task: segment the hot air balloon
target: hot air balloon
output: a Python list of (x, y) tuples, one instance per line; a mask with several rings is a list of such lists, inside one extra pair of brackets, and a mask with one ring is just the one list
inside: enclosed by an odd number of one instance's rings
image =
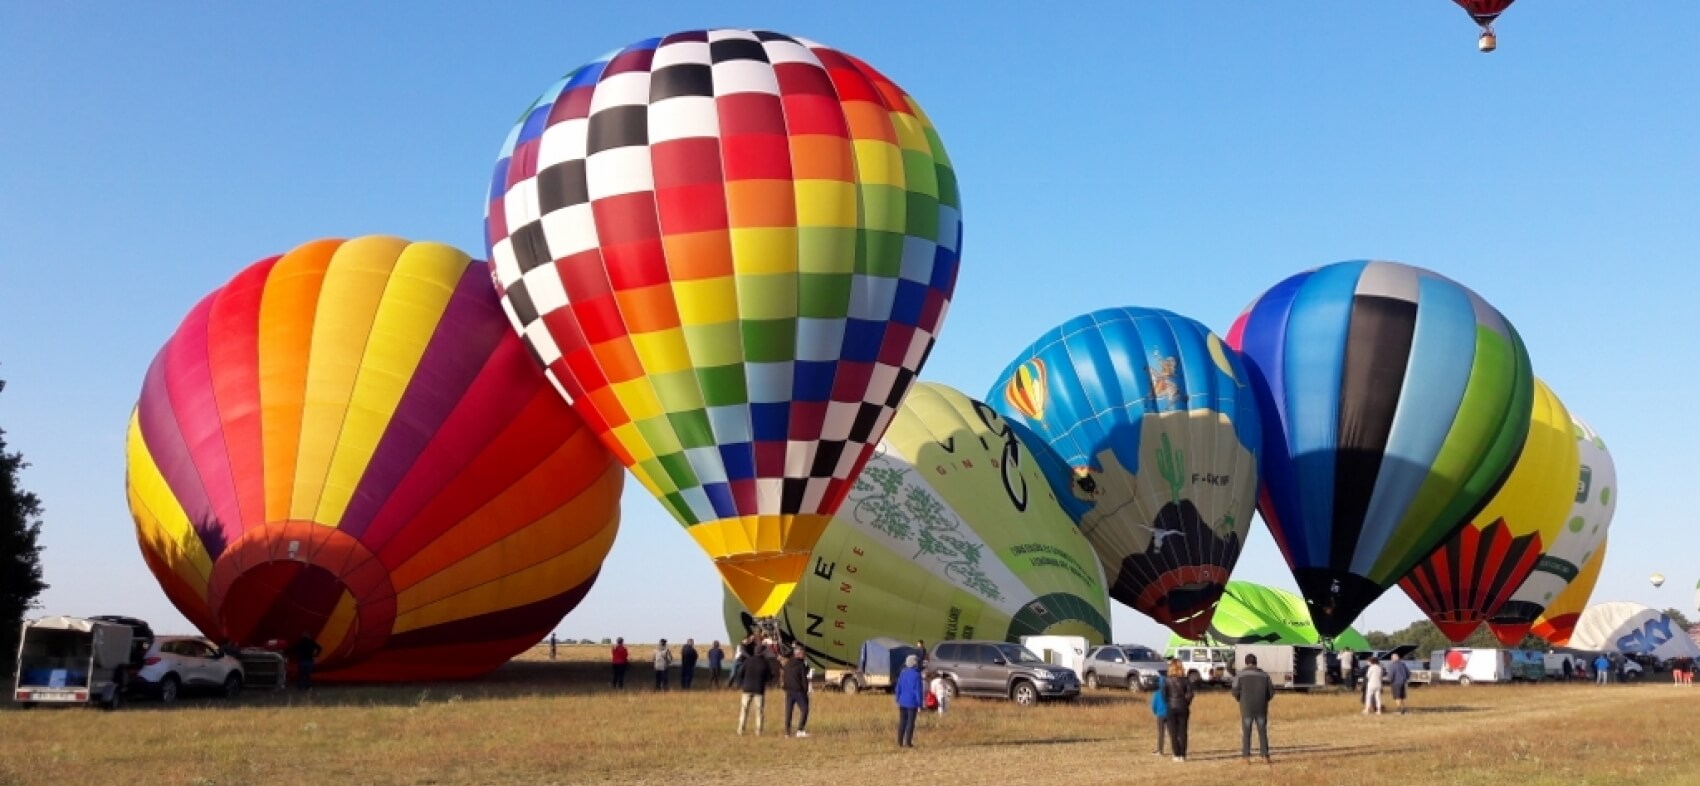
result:
[(1039, 441), (1035, 448), (1055, 493), (1094, 547), (1107, 575), (1112, 576), (1111, 597), (1146, 614), (1188, 639), (1202, 635), (1244, 544), (1255, 502), (1261, 421), (1240, 358), (1202, 324), (1165, 310), (1129, 307), (1107, 309), (1079, 316), (1049, 331), (1017, 355), (990, 390), (988, 403)]
[(1649, 582), (1656, 588), (1662, 587), (1662, 585), (1665, 581), (1665, 577), (1660, 573), (1655, 572), (1649, 576)]
[[(1266, 643), (1296, 645), (1317, 645), (1320, 640), (1307, 606), (1301, 597), (1286, 591), (1242, 581), (1229, 581), (1212, 617), (1206, 634), (1202, 639), (1188, 640), (1177, 635), (1171, 636), (1167, 651), (1186, 646), (1230, 646), (1243, 643)], [(1348, 628), (1330, 641), (1335, 648), (1366, 652), (1373, 648), (1356, 629)]]
[(1497, 39), (1492, 24), (1515, 0), (1453, 0), (1463, 8), (1480, 27), (1482, 31), (1478, 43), (1479, 50), (1485, 53), (1494, 51), (1497, 46)]
[[(1026, 635), (1079, 635), (1098, 645), (1109, 639), (1109, 615), (1104, 576), (1090, 547), (1051, 493), (1029, 449), (1005, 420), (988, 406), (940, 384), (920, 383), (909, 393), (882, 442), (814, 550), (809, 572), (778, 615), (782, 638), (803, 643), (812, 662), (821, 667), (854, 666), (862, 641), (887, 636), (907, 642), (973, 638), (1015, 641)], [(728, 627), (736, 641), (752, 628), (755, 621), (729, 592), (724, 603)]]
[(1597, 582), (1609, 541), (1609, 536), (1591, 556), (1584, 559), (1580, 572), (1550, 603), (1531, 628), (1531, 632), (1554, 646), (1563, 647), (1568, 645), (1580, 614), (1586, 605)]
[(489, 290), (487, 266), (446, 245), (376, 237), (312, 242), (244, 270), (196, 306), (152, 362), (128, 427), (127, 492), (143, 556), (174, 605), (209, 638), (256, 647), (312, 633), (325, 651), (319, 663), (329, 679), (392, 680), (469, 677), (490, 670), (539, 641), (586, 595), (616, 534), (623, 471), (532, 364)]
[[(1572, 434), (1578, 448), (1579, 462), (1578, 482), (1568, 515), (1557, 538), (1536, 562), (1534, 570), (1513, 595), (1489, 620), (1489, 625), (1500, 642), (1513, 647), (1528, 634), (1533, 623), (1579, 574), (1582, 568), (1604, 542), (1617, 500), (1617, 486), (1614, 463), (1602, 440), (1590, 426), (1572, 413)], [(1576, 605), (1577, 610), (1587, 600), (1584, 596)]]
[(1641, 604), (1628, 602), (1609, 602), (1591, 606), (1581, 614), (1569, 643), (1569, 648), (1590, 652), (1607, 652), (1650, 656), (1663, 661), (1675, 658), (1700, 658), (1700, 647), (1686, 634), (1686, 630), (1666, 613)]
[(1499, 610), (1530, 575), (1544, 551), (1557, 540), (1575, 496), (1573, 484), (1579, 473), (1579, 456), (1570, 416), (1560, 399), (1536, 377), (1534, 404), (1528, 433), (1517, 462), (1507, 479), (1485, 508), (1400, 581), (1400, 586), (1448, 639), (1459, 644)]
[(1509, 321), (1474, 292), (1431, 271), (1392, 262), (1342, 262), (1294, 275), (1264, 293), (1236, 320), (1227, 340), (1242, 351), (1265, 419), (1259, 511), (1283, 552), (1323, 637), (1337, 636), (1362, 610), (1479, 512), (1507, 476), (1526, 437), (1533, 401), (1533, 381), (1525, 345)]
[(621, 461), (693, 536), (745, 607), (766, 618), (778, 611), (803, 573), (813, 547), (878, 442), (934, 343), (956, 280), (961, 236), (957, 182), (938, 135), (913, 98), (861, 60), (819, 44), (771, 32), (724, 29), (686, 32), (641, 41), (574, 70), (543, 94), (512, 129), (496, 166), (487, 213), (487, 240), (504, 309), (549, 377)]

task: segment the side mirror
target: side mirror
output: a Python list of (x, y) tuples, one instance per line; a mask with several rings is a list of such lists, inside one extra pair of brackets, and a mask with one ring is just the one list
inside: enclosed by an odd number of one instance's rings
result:
[(1114, 662), (1119, 664), (1124, 662), (1126, 661), (1122, 658), (1116, 658)]
[(1007, 661), (1000, 657), (998, 658), (994, 658), (993, 663), (995, 665), (1006, 665)]

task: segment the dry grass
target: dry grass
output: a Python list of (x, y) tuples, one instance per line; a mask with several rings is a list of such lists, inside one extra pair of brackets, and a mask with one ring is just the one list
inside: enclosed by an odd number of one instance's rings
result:
[(890, 696), (816, 693), (810, 740), (780, 738), (780, 693), (769, 692), (767, 736), (734, 736), (738, 700), (732, 691), (652, 694), (652, 673), (636, 646), (626, 694), (606, 690), (603, 647), (563, 648), (559, 664), (531, 656), (479, 682), (406, 687), (326, 687), (306, 699), (297, 694), (249, 695), (236, 704), (191, 700), (171, 710), (140, 702), (119, 713), (72, 710), (0, 711), (0, 783), (153, 786), (377, 784), (747, 784), (753, 776), (794, 786), (905, 782), (962, 784), (1032, 782), (1062, 783), (1265, 784), (1690, 784), (1700, 780), (1700, 692), (1668, 686), (1435, 687), (1415, 690), (1412, 715), (1363, 718), (1350, 697), (1339, 694), (1278, 696), (1272, 712), (1274, 767), (1245, 767), (1238, 759), (1238, 714), (1221, 691), (1203, 694), (1192, 713), (1192, 761), (1182, 764), (1151, 756), (1152, 724), (1146, 697), (1118, 691), (1095, 691), (1074, 704), (1021, 709), (1005, 701), (961, 700), (946, 717), (923, 717), (914, 751), (894, 747), (895, 712)]

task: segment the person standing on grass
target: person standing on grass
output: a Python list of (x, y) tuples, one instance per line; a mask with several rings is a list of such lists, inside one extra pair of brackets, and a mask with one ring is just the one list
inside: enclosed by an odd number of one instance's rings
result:
[(799, 644), (794, 647), (788, 660), (784, 661), (781, 672), (782, 687), (785, 694), (785, 736), (792, 737), (792, 717), (794, 708), (800, 709), (800, 720), (796, 727), (795, 737), (805, 738), (809, 736), (806, 730), (809, 716), (809, 693), (808, 668), (804, 648)]
[(1368, 661), (1365, 679), (1364, 709), (1362, 714), (1368, 715), (1372, 712), (1377, 715), (1382, 714), (1380, 694), (1385, 672), (1377, 657), (1371, 656)]
[(1163, 756), (1165, 747), (1165, 736), (1167, 732), (1167, 710), (1164, 687), (1166, 680), (1165, 674), (1159, 673), (1156, 679), (1156, 685), (1151, 703), (1151, 710), (1156, 720), (1157, 738), (1153, 755)]
[(1564, 657), (1561, 662), (1562, 682), (1567, 683), (1573, 679), (1573, 669), (1570, 657)]
[(1392, 662), (1388, 672), (1392, 687), (1392, 694), (1400, 715), (1406, 714), (1406, 698), (1410, 676), (1410, 669), (1397, 652), (1391, 655)]
[(550, 660), (553, 661), (557, 659), (557, 650), (558, 642), (556, 634), (552, 632), (549, 639), (549, 646)]
[(322, 652), (322, 648), (313, 638), (310, 633), (304, 630), (292, 649), (292, 653), (297, 661), (298, 687), (302, 690), (310, 690), (316, 659)]
[(673, 655), (667, 645), (667, 640), (663, 638), (659, 642), (653, 657), (653, 661), (655, 672), (655, 690), (665, 692), (668, 688), (668, 670), (673, 662)]
[(629, 655), (624, 643), (623, 637), (615, 639), (615, 644), (611, 651), (612, 677), (612, 688), (623, 689), (625, 682), (625, 677), (629, 664)]
[(948, 701), (947, 682), (942, 672), (935, 671), (930, 681), (929, 688), (937, 704), (937, 714), (941, 715), (945, 713)]
[(1608, 685), (1611, 667), (1609, 659), (1603, 653), (1598, 656), (1594, 662), (1594, 669), (1596, 673), (1596, 685)]
[(707, 659), (710, 676), (709, 688), (720, 688), (722, 676), (722, 668), (724, 660), (724, 653), (718, 640), (714, 640), (707, 652)]
[(899, 747), (913, 747), (913, 738), (917, 716), (924, 702), (923, 683), (919, 657), (913, 654), (906, 657), (904, 666), (894, 690), (896, 704), (899, 710), (899, 719), (897, 740)]
[(694, 639), (688, 638), (680, 651), (680, 686), (683, 691), (691, 688), (698, 659), (698, 653), (694, 646)]
[(1245, 668), (1236, 673), (1231, 686), (1231, 694), (1239, 703), (1242, 731), (1242, 758), (1247, 764), (1251, 763), (1250, 743), (1253, 727), (1257, 731), (1263, 763), (1271, 763), (1268, 741), (1268, 706), (1274, 695), (1272, 679), (1257, 664), (1257, 656), (1248, 654), (1245, 659)]
[(765, 689), (772, 680), (773, 672), (768, 659), (756, 652), (754, 644), (746, 644), (742, 651), (742, 667), (738, 686), (742, 689), (737, 735), (743, 736), (750, 708), (754, 703), (756, 714), (756, 736), (763, 734), (765, 715)]
[(741, 687), (742, 674), (752, 648), (749, 637), (736, 647), (733, 667), (727, 684), (728, 688), (737, 689)]
[(1196, 693), (1178, 658), (1170, 658), (1167, 679), (1164, 686), (1166, 708), (1166, 721), (1170, 734), (1173, 760), (1177, 762), (1186, 762), (1188, 746), (1188, 726), (1190, 718), (1190, 705)]

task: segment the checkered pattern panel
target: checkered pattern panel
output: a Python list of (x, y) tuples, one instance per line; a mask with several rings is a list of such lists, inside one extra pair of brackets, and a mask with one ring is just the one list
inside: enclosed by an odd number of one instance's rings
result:
[(936, 339), (955, 285), (961, 240), (960, 201), (952, 168), (936, 131), (914, 100), (865, 62), (817, 43), (766, 31), (720, 29), (685, 32), (635, 43), (568, 73), (533, 104), (511, 131), (495, 169), (486, 216), (487, 241), (504, 309), (549, 377), (633, 472), (686, 525), (757, 515), (833, 513), (883, 434)]

